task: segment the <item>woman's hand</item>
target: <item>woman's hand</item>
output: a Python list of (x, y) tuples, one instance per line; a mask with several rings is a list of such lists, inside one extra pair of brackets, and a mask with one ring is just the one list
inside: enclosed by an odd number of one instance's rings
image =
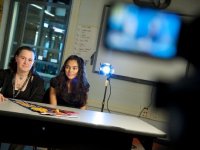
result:
[(6, 101), (4, 100), (7, 99), (3, 96), (4, 95), (0, 93), (0, 102)]

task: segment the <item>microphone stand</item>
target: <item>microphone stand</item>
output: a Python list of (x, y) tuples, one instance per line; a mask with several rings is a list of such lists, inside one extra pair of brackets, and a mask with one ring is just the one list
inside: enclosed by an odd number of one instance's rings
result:
[(102, 113), (104, 109), (106, 94), (107, 92), (107, 88), (110, 78), (110, 76), (108, 76), (105, 82), (105, 87), (104, 96), (103, 98), (101, 111)]

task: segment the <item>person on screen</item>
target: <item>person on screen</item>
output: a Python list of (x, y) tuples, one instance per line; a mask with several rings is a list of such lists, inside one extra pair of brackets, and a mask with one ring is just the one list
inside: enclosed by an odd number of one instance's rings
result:
[(138, 37), (137, 44), (137, 48), (144, 52), (144, 53), (151, 54), (154, 56), (168, 57), (168, 55), (174, 54), (173, 52), (175, 48), (174, 47), (174, 43), (176, 43), (176, 41), (172, 41), (176, 39), (176, 38), (179, 26), (179, 23), (177, 19), (176, 21), (176, 16), (174, 16), (167, 14), (163, 14), (160, 13), (156, 14), (149, 19), (143, 18), (147, 25), (144, 26), (147, 26), (143, 29), (144, 28), (140, 28), (140, 33)]
[(44, 83), (43, 79), (38, 76), (34, 70), (35, 51), (31, 48), (27, 46), (20, 46), (16, 51), (13, 58), (11, 58), (11, 60), (9, 64), (9, 69), (0, 69), (0, 89), (1, 87), (0, 96), (0, 102), (4, 101), (6, 98), (21, 99), (19, 100), (34, 101), (38, 102), (42, 101), (43, 96), (45, 92)]
[(87, 95), (90, 86), (88, 82), (86, 77), (85, 66), (84, 60), (80, 57), (76, 55), (72, 55), (68, 57), (64, 63), (60, 72), (59, 75), (51, 79), (50, 84), (50, 104), (55, 105), (60, 105), (70, 107), (78, 108), (82, 109), (86, 109)]

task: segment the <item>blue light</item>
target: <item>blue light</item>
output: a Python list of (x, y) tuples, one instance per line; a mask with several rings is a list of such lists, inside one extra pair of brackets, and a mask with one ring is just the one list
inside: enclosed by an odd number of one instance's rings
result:
[(108, 63), (104, 63), (100, 65), (99, 73), (106, 76), (110, 76), (114, 73), (114, 69), (113, 69), (112, 65), (111, 65)]

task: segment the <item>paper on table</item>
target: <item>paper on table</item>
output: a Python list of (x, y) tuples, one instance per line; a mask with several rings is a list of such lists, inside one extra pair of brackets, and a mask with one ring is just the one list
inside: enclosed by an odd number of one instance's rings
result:
[(73, 111), (66, 110), (62, 110), (57, 108), (53, 108), (44, 106), (41, 106), (37, 104), (33, 104), (22, 100), (17, 100), (9, 99), (13, 102), (28, 109), (32, 111), (37, 112), (43, 115), (61, 116), (73, 117), (77, 118), (75, 117), (78, 117), (78, 113)]

